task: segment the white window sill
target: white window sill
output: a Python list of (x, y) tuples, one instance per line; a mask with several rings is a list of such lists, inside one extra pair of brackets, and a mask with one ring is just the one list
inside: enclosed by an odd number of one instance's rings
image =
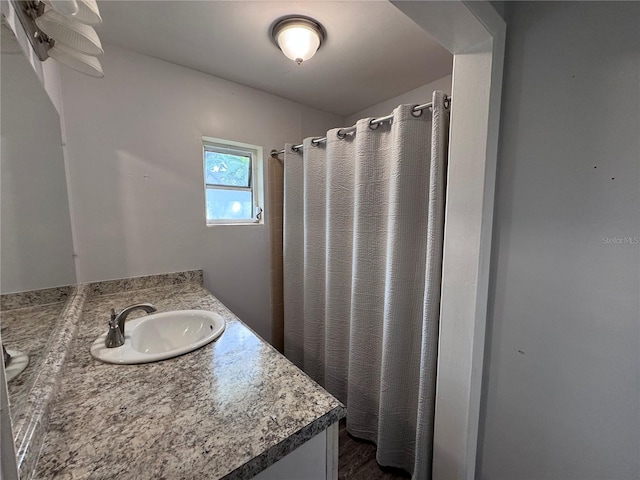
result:
[(242, 220), (237, 221), (229, 220), (222, 220), (215, 222), (207, 222), (206, 227), (227, 226), (264, 226), (264, 222), (254, 222)]

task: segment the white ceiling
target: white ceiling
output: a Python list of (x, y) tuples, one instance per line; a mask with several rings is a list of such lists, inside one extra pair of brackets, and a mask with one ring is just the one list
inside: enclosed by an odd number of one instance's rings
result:
[[(103, 24), (98, 30), (103, 42), (126, 48), (267, 92), (338, 115), (346, 116), (449, 74), (452, 69), (452, 55), (388, 1), (227, 1), (167, 1), (99, 1)], [(272, 42), (269, 35), (271, 25), (277, 18), (291, 14), (301, 14), (314, 18), (324, 26), (328, 36), (315, 57), (299, 66), (284, 56)]]

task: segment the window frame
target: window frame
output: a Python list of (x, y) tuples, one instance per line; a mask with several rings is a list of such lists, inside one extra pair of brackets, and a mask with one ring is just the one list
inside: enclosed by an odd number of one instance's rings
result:
[[(262, 167), (263, 153), (262, 147), (235, 141), (202, 136), (202, 157), (204, 196), (204, 208), (206, 226), (231, 225), (264, 225), (264, 203), (262, 183), (263, 179)], [(233, 155), (250, 157), (248, 187), (207, 183), (206, 166), (206, 155), (207, 151)], [(207, 192), (210, 189), (247, 191), (251, 192), (252, 202), (252, 217), (239, 219), (208, 219), (207, 214)]]

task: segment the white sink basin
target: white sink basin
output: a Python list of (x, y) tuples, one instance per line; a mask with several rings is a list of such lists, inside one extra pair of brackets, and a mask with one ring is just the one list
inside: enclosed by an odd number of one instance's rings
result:
[(122, 347), (110, 348), (105, 347), (106, 333), (97, 338), (91, 346), (91, 355), (102, 362), (121, 364), (133, 364), (153, 362), (178, 356), (195, 350), (211, 342), (221, 335), (225, 328), (225, 320), (218, 314), (213, 312), (197, 310), (183, 310), (147, 315), (136, 319), (125, 321), (125, 343)]

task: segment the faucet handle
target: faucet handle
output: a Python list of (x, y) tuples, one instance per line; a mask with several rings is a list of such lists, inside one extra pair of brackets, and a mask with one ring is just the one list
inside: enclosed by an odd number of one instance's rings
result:
[(111, 308), (110, 311), (111, 318), (110, 323), (115, 322), (117, 316), (114, 308)]

